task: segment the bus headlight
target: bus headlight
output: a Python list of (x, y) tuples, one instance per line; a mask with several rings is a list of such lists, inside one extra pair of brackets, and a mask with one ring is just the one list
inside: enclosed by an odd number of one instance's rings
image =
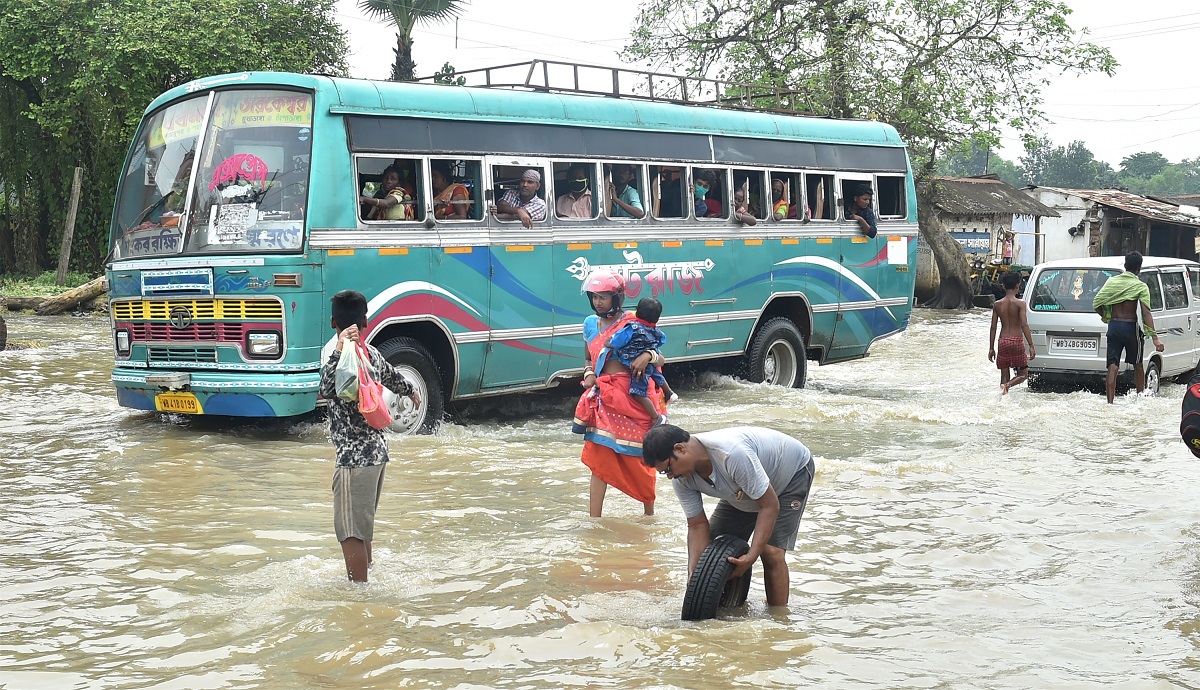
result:
[(277, 332), (251, 332), (247, 334), (247, 351), (250, 357), (273, 358), (280, 356), (280, 334)]
[(118, 354), (126, 357), (130, 351), (130, 332), (122, 329), (115, 332), (116, 349)]

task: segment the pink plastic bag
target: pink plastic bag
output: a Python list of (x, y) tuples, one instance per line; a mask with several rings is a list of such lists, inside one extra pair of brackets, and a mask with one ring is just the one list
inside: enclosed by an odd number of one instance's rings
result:
[(363, 344), (357, 344), (359, 359), (359, 377), (358, 404), (359, 410), (372, 428), (383, 430), (394, 422), (390, 409), (383, 397), (383, 386), (374, 376), (370, 363), (370, 357)]

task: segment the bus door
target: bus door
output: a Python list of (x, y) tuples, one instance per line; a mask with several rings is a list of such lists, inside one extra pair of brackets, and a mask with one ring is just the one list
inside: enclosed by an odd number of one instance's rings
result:
[[(875, 336), (876, 316), (878, 293), (871, 287), (878, 282), (880, 237), (870, 238), (865, 235), (856, 221), (850, 219), (850, 210), (855, 203), (855, 194), (862, 187), (872, 188), (873, 177), (868, 174), (842, 174), (837, 175), (837, 214), (845, 237), (838, 241), (839, 250), (836, 257), (841, 267), (838, 309), (831, 350), (831, 358), (838, 359), (862, 356)], [(872, 208), (876, 202), (872, 194)]]
[(555, 306), (551, 297), (553, 277), (550, 215), (554, 212), (550, 164), (546, 159), (523, 156), (494, 156), (485, 159), (485, 195), (488, 205), (503, 207), (503, 202), (516, 203), (532, 218), (528, 229), (517, 216), (502, 218), (489, 212), (489, 252), (488, 257), (489, 305), (487, 323), (490, 328), (481, 384), (484, 390), (544, 383), (549, 370)]

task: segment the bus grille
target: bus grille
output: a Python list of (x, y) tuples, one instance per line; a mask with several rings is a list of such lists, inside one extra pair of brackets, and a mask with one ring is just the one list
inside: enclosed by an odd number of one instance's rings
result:
[(152, 347), (148, 347), (148, 361), (152, 363), (217, 363), (217, 352), (215, 347)]
[(266, 321), (272, 320), (283, 321), (283, 306), (279, 301), (267, 299), (220, 299), (210, 300), (174, 299), (172, 300), (150, 300), (115, 302), (112, 306), (113, 318), (118, 321), (149, 320), (159, 320), (166, 321), (170, 318), (172, 310), (178, 307), (185, 307), (190, 311), (194, 319), (232, 319)]

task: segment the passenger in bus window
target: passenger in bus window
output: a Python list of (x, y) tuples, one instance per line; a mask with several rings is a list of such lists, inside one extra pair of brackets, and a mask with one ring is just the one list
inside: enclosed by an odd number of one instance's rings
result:
[(785, 197), (786, 183), (784, 179), (775, 177), (772, 181), (772, 219), (776, 221), (781, 221), (789, 217), (789, 203)]
[(393, 165), (389, 165), (383, 172), (381, 182), (377, 191), (373, 196), (360, 195), (360, 202), (366, 210), (365, 220), (413, 220), (415, 216), (415, 208), (411, 197), (401, 185), (401, 171)]
[(440, 220), (467, 220), (471, 203), (469, 191), (465, 185), (452, 181), (452, 175), (450, 166), (443, 163), (432, 163), (431, 168), (431, 179), (434, 195), (434, 207), (435, 217)]
[(541, 173), (534, 169), (527, 169), (522, 173), (520, 191), (513, 189), (506, 192), (492, 209), (493, 215), (500, 220), (519, 220), (525, 228), (532, 227), (533, 222), (546, 220), (547, 204), (536, 194), (541, 186)]
[(711, 170), (701, 170), (697, 171), (693, 187), (694, 199), (694, 211), (697, 218), (709, 217), (709, 206), (706, 202), (705, 198), (714, 185), (715, 175)]
[(734, 196), (733, 213), (733, 220), (751, 226), (756, 225), (757, 220), (753, 214), (749, 212), (746, 197), (746, 191), (742, 188), (738, 188), (735, 192)]
[(556, 203), (556, 213), (559, 217), (568, 218), (590, 218), (594, 217), (593, 195), (590, 189), (590, 182), (587, 171), (587, 166), (583, 164), (574, 164), (569, 167), (566, 184), (569, 191), (559, 196)]
[(856, 221), (862, 231), (867, 237), (874, 238), (877, 234), (877, 222), (872, 207), (873, 191), (869, 185), (861, 184), (856, 188), (851, 202), (846, 209), (846, 219)]
[(638, 191), (632, 184), (636, 176), (635, 168), (631, 165), (625, 164), (619, 164), (612, 167), (613, 182), (607, 183), (606, 196), (609, 201), (609, 216), (616, 218), (631, 218), (642, 219), (645, 214)]
[(659, 193), (658, 206), (655, 216), (661, 218), (679, 218), (684, 216), (682, 202), (683, 192), (679, 168), (664, 167), (659, 170)]

